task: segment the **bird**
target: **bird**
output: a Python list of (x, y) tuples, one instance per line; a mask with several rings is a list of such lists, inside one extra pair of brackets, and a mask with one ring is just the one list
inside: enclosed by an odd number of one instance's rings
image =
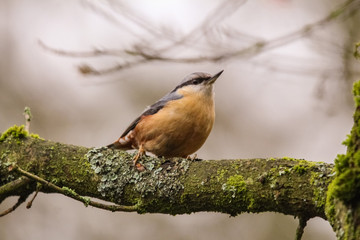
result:
[(187, 76), (170, 92), (153, 104), (149, 106), (134, 120), (117, 140), (111, 144), (107, 145), (108, 148), (125, 150), (138, 149), (137, 153), (133, 159), (133, 165), (136, 166), (138, 159), (147, 152), (149, 152), (159, 157), (171, 158), (172, 157), (181, 157), (186, 158), (198, 150), (204, 144), (212, 129), (215, 118), (214, 89), (213, 85), (222, 73), (223, 70), (213, 75), (202, 72), (196, 72)]

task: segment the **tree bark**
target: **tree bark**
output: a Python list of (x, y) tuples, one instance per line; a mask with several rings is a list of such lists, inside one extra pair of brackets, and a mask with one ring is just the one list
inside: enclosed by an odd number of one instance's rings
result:
[(351, 133), (344, 142), (347, 147), (347, 153), (339, 155), (335, 160), (335, 168), (336, 176), (329, 186), (327, 194), (326, 209), (326, 215), (337, 235), (338, 239), (355, 240), (360, 239), (360, 169), (360, 81), (354, 83), (353, 90), (354, 98), (355, 102), (354, 123)]
[[(327, 187), (334, 177), (332, 164), (286, 158), (274, 159), (243, 159), (221, 160), (191, 160), (179, 158), (167, 159), (146, 156), (141, 159), (143, 170), (135, 169), (131, 162), (133, 155), (122, 151), (114, 151), (106, 148), (92, 149), (53, 142), (27, 136), (18, 138), (11, 134), (0, 143), (0, 202), (7, 197), (15, 195), (19, 196), (30, 193), (36, 190), (36, 184), (32, 181), (28, 181), (24, 184), (12, 184), (22, 176), (16, 171), (9, 172), (8, 168), (14, 164), (20, 168), (32, 173), (60, 187), (65, 187), (81, 195), (98, 198), (121, 205), (136, 205), (136, 210), (140, 213), (155, 213), (180, 214), (203, 211), (223, 212), (234, 216), (243, 212), (261, 212), (270, 211), (308, 218), (319, 216), (326, 219), (324, 208), (325, 204)], [(39, 191), (47, 193), (55, 192), (52, 188), (45, 185)]]

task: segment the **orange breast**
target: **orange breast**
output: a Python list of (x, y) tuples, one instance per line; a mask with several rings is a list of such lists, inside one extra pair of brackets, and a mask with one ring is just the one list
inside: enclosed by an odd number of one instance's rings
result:
[(135, 141), (138, 146), (143, 145), (145, 150), (153, 153), (158, 156), (171, 157), (185, 157), (197, 151), (204, 143), (210, 133), (213, 125), (215, 116), (214, 107), (212, 96), (202, 96), (198, 94), (185, 95), (185, 93), (183, 98), (174, 101), (170, 101), (164, 108), (154, 115), (145, 116), (137, 125), (134, 130)]

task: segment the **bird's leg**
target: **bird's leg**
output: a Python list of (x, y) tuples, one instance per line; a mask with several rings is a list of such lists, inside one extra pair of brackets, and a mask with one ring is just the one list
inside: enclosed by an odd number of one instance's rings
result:
[(145, 151), (142, 144), (141, 146), (140, 144), (138, 151), (138, 152), (133, 159), (133, 165), (136, 166), (138, 160), (143, 154), (144, 156)]

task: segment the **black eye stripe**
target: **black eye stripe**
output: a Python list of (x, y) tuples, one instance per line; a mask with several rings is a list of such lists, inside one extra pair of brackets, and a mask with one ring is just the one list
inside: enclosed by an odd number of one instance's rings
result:
[(197, 78), (193, 80), (192, 79), (192, 84), (199, 84), (206, 80), (206, 78)]
[(172, 92), (174, 92), (178, 89), (188, 85), (197, 85), (209, 79), (211, 77), (204, 77), (206, 78), (199, 77), (198, 78), (192, 79), (185, 82), (177, 86)]

